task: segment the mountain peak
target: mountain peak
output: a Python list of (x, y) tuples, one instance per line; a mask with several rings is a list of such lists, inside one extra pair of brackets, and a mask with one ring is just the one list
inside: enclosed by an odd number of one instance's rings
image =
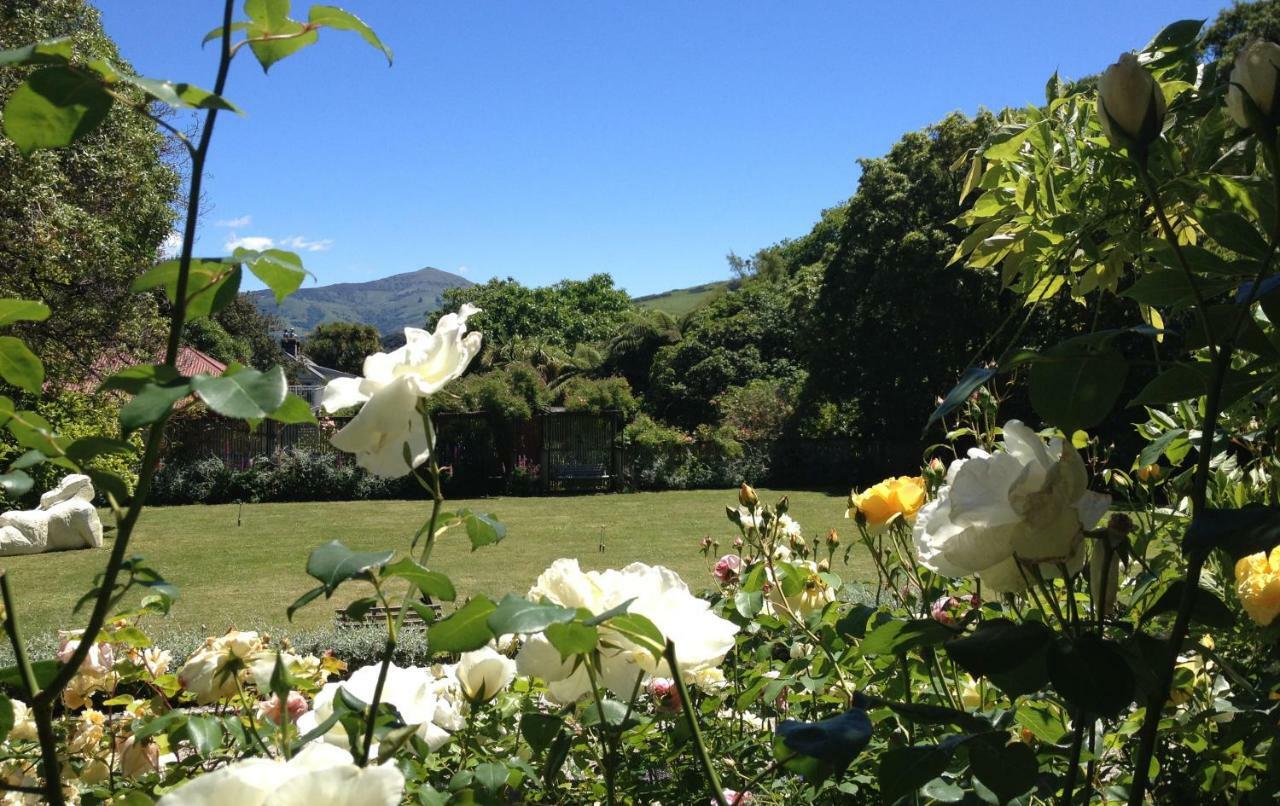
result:
[(384, 336), (408, 326), (422, 327), (429, 313), (441, 308), (443, 291), (452, 287), (467, 287), (474, 284), (459, 275), (430, 267), (363, 282), (345, 282), (301, 288), (278, 306), (270, 290), (248, 292), (248, 296), (263, 313), (277, 317), (283, 326), (305, 334), (323, 323), (340, 321), (371, 324)]

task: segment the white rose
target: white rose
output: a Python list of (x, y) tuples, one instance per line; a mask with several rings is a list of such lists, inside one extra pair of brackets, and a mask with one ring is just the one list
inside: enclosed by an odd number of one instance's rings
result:
[(472, 703), (484, 703), (492, 699), (513, 681), (516, 671), (516, 662), (487, 646), (477, 650), (465, 653), (461, 657), (456, 668), (456, 675), (464, 696)]
[[(418, 726), (418, 735), (433, 750), (440, 749), (451, 737), (451, 733), (466, 725), (461, 709), (465, 706), (455, 679), (453, 666), (427, 668), (417, 667), (403, 668), (390, 664), (380, 700), (393, 706), (407, 725)], [(365, 703), (372, 703), (380, 669), (376, 664), (356, 670), (346, 682), (326, 684), (316, 695), (311, 710), (297, 719), (298, 733), (305, 734), (328, 719), (334, 713), (334, 701), (340, 687)], [(350, 745), (348, 737), (342, 726), (336, 725), (323, 737), (326, 742), (346, 748)], [(376, 742), (370, 755), (377, 755)]]
[(321, 743), (314, 743), (302, 749), (287, 762), (262, 758), (245, 759), (193, 779), (161, 798), (157, 806), (288, 806), (294, 804), (302, 806), (371, 806), (400, 804), (405, 780), (393, 763), (362, 768), (356, 766), (346, 751)]
[(14, 699), (11, 701), (13, 712), (13, 726), (8, 735), (8, 740), (34, 741), (38, 739), (38, 733), (36, 724), (26, 703), (20, 700)]
[[(675, 644), (681, 673), (687, 684), (710, 678), (699, 673), (718, 667), (734, 644), (737, 626), (711, 612), (709, 603), (694, 596), (679, 576), (665, 567), (634, 563), (620, 570), (582, 572), (576, 559), (559, 559), (537, 579), (527, 598), (531, 600), (547, 599), (564, 607), (583, 608), (598, 614), (630, 600), (628, 612), (647, 617), (665, 637)], [(559, 702), (569, 702), (590, 694), (589, 680), (584, 667), (563, 662), (554, 648), (541, 635), (529, 637), (516, 660), (522, 673), (536, 675), (549, 683), (549, 697)], [(619, 696), (629, 696), (638, 677), (672, 676), (665, 661), (656, 662), (650, 653), (619, 634), (611, 633), (600, 652), (603, 684)]]
[(790, 595), (785, 595), (783, 584), (770, 572), (768, 576), (771, 588), (766, 606), (768, 612), (786, 615), (788, 610), (802, 618), (824, 607), (836, 599), (836, 591), (820, 576), (817, 564), (811, 561), (791, 561), (789, 551), (785, 558), (780, 558), (775, 551), (775, 563), (782, 562), (789, 563), (793, 569), (803, 576), (802, 585), (799, 590)]
[(1159, 85), (1132, 53), (1126, 53), (1103, 73), (1098, 83), (1097, 114), (1104, 133), (1114, 145), (1123, 146), (1133, 145), (1144, 146), (1157, 139), (1162, 129), (1166, 111), (1166, 104)]
[[(385, 477), (401, 477), (427, 460), (429, 453), (428, 439), (422, 417), (415, 408), (419, 399), (431, 395), (462, 374), (480, 349), (482, 336), (479, 332), (466, 333), (466, 320), (481, 310), (467, 303), (458, 312), (445, 315), (438, 322), (434, 333), (415, 328), (405, 328), (406, 344), (395, 351), (370, 355), (365, 359), (362, 378), (340, 378), (330, 381), (324, 389), (322, 405), (329, 413), (364, 404), (355, 418), (331, 438), (331, 443), (339, 449), (356, 455), (357, 463), (373, 474)], [(410, 453), (408, 464), (405, 457), (405, 445)]]
[(1237, 55), (1230, 75), (1227, 97), (1227, 108), (1234, 121), (1243, 128), (1251, 128), (1244, 98), (1245, 94), (1267, 122), (1275, 124), (1277, 85), (1277, 71), (1280, 67), (1280, 45), (1271, 42), (1258, 40), (1249, 44)]
[[(200, 704), (209, 704), (237, 693), (237, 676), (242, 668), (258, 668), (259, 676), (268, 658), (272, 664), (275, 658), (265, 648), (257, 632), (231, 630), (223, 636), (207, 639), (205, 645), (196, 650), (187, 660), (178, 672), (178, 679), (183, 688), (195, 695)], [(265, 670), (269, 679), (270, 668)]]
[(973, 448), (968, 459), (954, 461), (936, 499), (922, 508), (912, 534), (920, 563), (931, 570), (948, 577), (978, 576), (985, 586), (997, 591), (1020, 591), (1026, 585), (1017, 561), (1039, 563), (1042, 575), (1056, 576), (1058, 563), (1064, 563), (1074, 572), (1083, 567), (1083, 530), (1094, 527), (1109, 507), (1110, 497), (1088, 491), (1086, 469), (1074, 447), (1055, 438), (1047, 445), (1025, 425), (1015, 420), (1004, 425), (1004, 450), (993, 454)]

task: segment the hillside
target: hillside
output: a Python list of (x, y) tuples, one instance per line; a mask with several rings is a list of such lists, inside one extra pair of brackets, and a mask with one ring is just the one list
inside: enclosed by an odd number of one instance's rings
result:
[(639, 306), (663, 311), (677, 317), (681, 317), (704, 304), (731, 287), (732, 281), (722, 281), (681, 289), (677, 289), (657, 294), (636, 297), (632, 300)]
[(278, 306), (269, 290), (249, 292), (248, 295), (263, 313), (278, 317), (284, 326), (305, 334), (321, 323), (337, 321), (365, 323), (373, 325), (384, 335), (393, 333), (406, 326), (422, 326), (427, 314), (440, 306), (442, 292), (449, 287), (473, 285), (470, 281), (458, 275), (429, 267), (362, 283), (344, 283), (302, 288)]

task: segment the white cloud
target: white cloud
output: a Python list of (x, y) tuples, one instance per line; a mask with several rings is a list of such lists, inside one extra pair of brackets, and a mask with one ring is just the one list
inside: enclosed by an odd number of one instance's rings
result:
[(243, 248), (258, 251), (274, 248), (275, 242), (272, 238), (264, 236), (246, 236), (240, 237), (232, 233), (224, 245), (224, 249), (229, 252), (233, 251), (238, 248)]
[(166, 259), (175, 257), (180, 253), (183, 239), (182, 233), (175, 230), (170, 232), (163, 241), (160, 248), (160, 255)]
[(469, 266), (461, 265), (456, 268), (455, 273), (460, 275), (464, 275), (468, 274), (471, 270)]
[(332, 239), (327, 239), (310, 240), (301, 236), (291, 236), (280, 242), (281, 246), (294, 249), (315, 252), (322, 251), (326, 251), (332, 247), (333, 243)]
[(252, 219), (250, 215), (245, 215), (240, 217), (224, 220), (216, 222), (218, 226), (233, 229), (247, 227), (252, 223)]

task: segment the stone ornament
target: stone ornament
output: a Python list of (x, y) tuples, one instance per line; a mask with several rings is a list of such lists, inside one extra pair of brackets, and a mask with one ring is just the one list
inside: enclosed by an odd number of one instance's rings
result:
[(73, 474), (65, 477), (58, 486), (42, 495), (38, 509), (7, 512), (0, 516), (0, 556), (7, 556), (96, 547), (102, 546), (102, 526), (96, 510), (92, 503), (94, 492), (90, 477), (80, 474)]

